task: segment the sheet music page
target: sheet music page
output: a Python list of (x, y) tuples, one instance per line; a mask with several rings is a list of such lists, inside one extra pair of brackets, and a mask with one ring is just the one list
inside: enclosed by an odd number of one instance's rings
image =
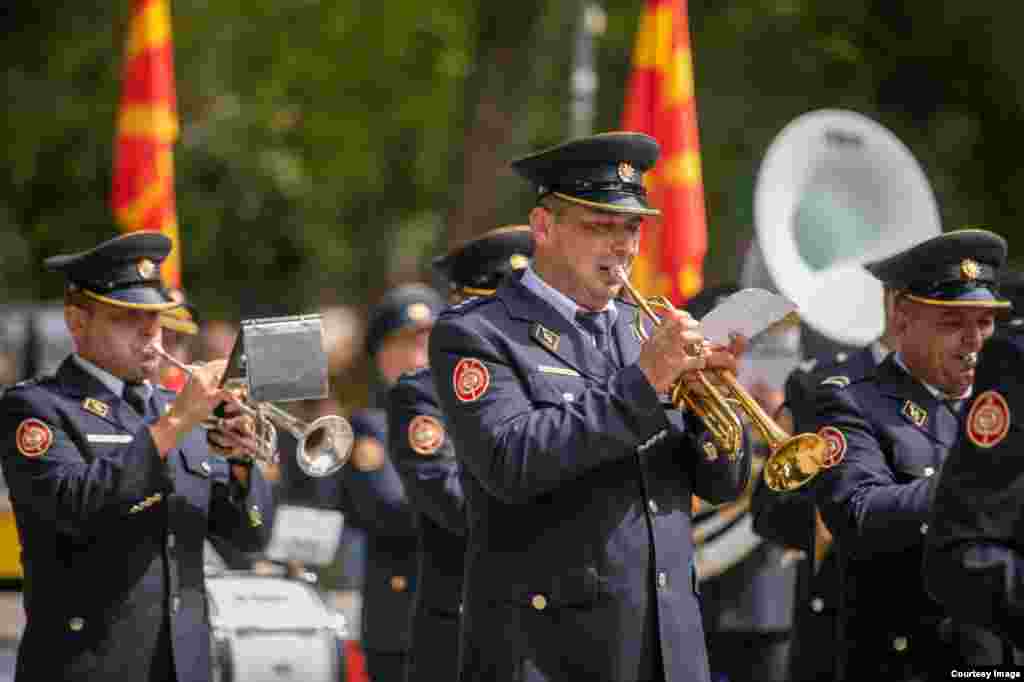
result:
[(725, 345), (729, 343), (730, 333), (736, 332), (745, 336), (749, 340), (772, 325), (782, 320), (788, 315), (796, 313), (798, 309), (795, 303), (786, 297), (758, 288), (747, 288), (739, 291), (728, 297), (700, 320), (700, 331), (706, 338), (714, 343)]

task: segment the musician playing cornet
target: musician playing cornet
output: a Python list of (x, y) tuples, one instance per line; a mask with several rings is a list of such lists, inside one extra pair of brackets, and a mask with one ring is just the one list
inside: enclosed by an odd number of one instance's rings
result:
[[(211, 454), (203, 423), (219, 403), (233, 398), (218, 386), (225, 361), (195, 367), (179, 395), (149, 381), (159, 374), (161, 337), (160, 312), (180, 305), (166, 293), (158, 269), (170, 250), (172, 241), (160, 234), (139, 231), (110, 240), (86, 252), (52, 257), (45, 266), (66, 275), (65, 318), (76, 347), (54, 375), (38, 377), (6, 390), (0, 408), (3, 430), (2, 467), (9, 486), (23, 551), (27, 624), (19, 649), (16, 680), (208, 680), (210, 676), (210, 638), (205, 600), (202, 549), (206, 535), (220, 536), (245, 551), (259, 551), (267, 539), (270, 490), (258, 471)], [(230, 411), (209, 437), (213, 444), (238, 455), (254, 449), (251, 420)]]
[(691, 493), (716, 503), (737, 498), (747, 481), (751, 466), (742, 446), (728, 453), (718, 450), (703, 425), (687, 412), (664, 405), (662, 398), (681, 376), (694, 383), (696, 369), (735, 369), (734, 347), (706, 349), (692, 317), (670, 310), (642, 346), (631, 325), (637, 307), (616, 298), (622, 287), (620, 268), (628, 270), (638, 250), (643, 217), (659, 214), (647, 204), (642, 177), (656, 162), (660, 148), (652, 137), (635, 133), (609, 133), (572, 141), (513, 163), (514, 168), (537, 186), (537, 204), (528, 215), (535, 245), (533, 265), (505, 280), (493, 296), (469, 300), (444, 312), (430, 338), (430, 367), (462, 471), (469, 527), (462, 617), (461, 679), (466, 680), (708, 681), (709, 672), (698, 604), (690, 521)]

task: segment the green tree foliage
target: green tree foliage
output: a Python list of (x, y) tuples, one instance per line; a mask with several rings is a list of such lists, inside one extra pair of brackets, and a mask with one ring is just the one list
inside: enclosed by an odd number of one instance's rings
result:
[[(396, 280), (427, 276), (422, 266), (457, 235), (525, 219), (530, 194), (500, 161), (567, 136), (568, 84), (576, 3), (550, 0), (519, 3), (305, 0), (244, 3), (237, 0), (176, 0), (173, 9), (181, 135), (176, 157), (178, 211), (183, 243), (184, 284), (203, 311), (214, 317), (307, 311), (323, 300), (363, 304)], [(732, 280), (752, 228), (752, 190), (761, 156), (787, 121), (814, 107), (847, 107), (874, 117), (895, 132), (920, 158), (938, 196), (946, 228), (984, 224), (1011, 238), (1016, 235), (1014, 200), (1024, 189), (1015, 143), (1024, 97), (1016, 32), (1024, 11), (1016, 4), (866, 0), (698, 1), (690, 3), (705, 188), (711, 235), (707, 282)], [(61, 282), (37, 272), (45, 255), (89, 246), (113, 233), (107, 206), (127, 4), (13, 1), (4, 10), (3, 81), (8, 94), (0, 166), (0, 278), (11, 301), (56, 296)], [(607, 0), (607, 31), (598, 39), (599, 87), (596, 129), (617, 128), (641, 0)], [(500, 135), (478, 135), (481, 99), (507, 113)], [(464, 186), (493, 195), (466, 216), (457, 210), (466, 199)], [(484, 163), (466, 161), (485, 144)]]

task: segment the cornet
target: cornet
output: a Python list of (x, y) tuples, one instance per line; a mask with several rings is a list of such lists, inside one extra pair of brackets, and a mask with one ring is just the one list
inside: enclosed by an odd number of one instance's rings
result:
[[(768, 486), (775, 491), (795, 490), (814, 478), (823, 468), (828, 445), (822, 437), (809, 433), (791, 436), (775, 423), (729, 371), (722, 370), (714, 373), (727, 388), (729, 395), (725, 396), (710, 382), (702, 371), (697, 371), (696, 376), (704, 390), (703, 394), (689, 390), (681, 378), (672, 386), (671, 399), (673, 406), (679, 408), (684, 406), (704, 422), (718, 449), (733, 459), (742, 444), (742, 426), (732, 404), (736, 404), (762, 435), (771, 453), (764, 464), (763, 475)], [(616, 269), (617, 276), (644, 313), (656, 326), (663, 323), (652, 307), (674, 310), (674, 306), (665, 297), (656, 297), (649, 300), (642, 298), (629, 281), (624, 268)], [(646, 341), (648, 336), (638, 315), (633, 327), (641, 341)]]
[[(256, 439), (258, 444), (254, 457), (268, 464), (276, 464), (279, 458), (277, 451), (277, 427), (284, 429), (296, 438), (296, 463), (305, 474), (311, 477), (323, 477), (334, 473), (347, 463), (352, 451), (354, 440), (352, 428), (347, 420), (337, 415), (327, 415), (319, 417), (311, 423), (306, 423), (270, 402), (250, 403), (246, 395), (246, 386), (243, 379), (226, 380), (224, 387), (233, 392), (241, 391), (243, 395), (237, 403), (244, 413), (254, 418), (257, 423)], [(163, 358), (192, 377), (192, 368), (175, 358), (158, 345), (153, 344), (152, 348)]]

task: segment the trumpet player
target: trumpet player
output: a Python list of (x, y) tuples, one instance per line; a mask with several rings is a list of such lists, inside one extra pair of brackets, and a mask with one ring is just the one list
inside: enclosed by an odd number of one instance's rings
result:
[[(171, 241), (160, 233), (138, 232), (111, 239), (85, 252), (48, 258), (45, 266), (66, 276), (65, 318), (76, 348), (53, 376), (38, 377), (8, 389), (2, 397), (3, 443), (0, 463), (9, 486), (23, 551), (26, 627), (18, 651), (16, 680), (210, 680), (210, 639), (203, 581), (202, 548), (207, 535), (220, 536), (249, 551), (259, 551), (267, 539), (265, 517), (270, 511), (270, 491), (257, 470), (211, 455), (206, 429), (199, 428), (217, 404), (233, 398), (218, 387), (224, 361), (198, 367), (178, 395), (146, 380), (158, 375), (161, 337), (160, 313), (178, 306), (161, 284), (159, 267), (170, 251)], [(228, 415), (210, 436), (211, 442), (239, 454), (254, 449), (247, 418)]]
[(657, 141), (640, 133), (614, 132), (575, 140), (513, 162), (512, 167), (535, 185), (538, 203), (528, 214), (535, 247), (533, 265), (505, 281), (493, 296), (472, 299), (443, 312), (430, 337), (430, 368), (462, 472), (468, 528), (460, 655), (461, 680), (588, 680), (625, 682), (710, 679), (698, 603), (690, 520), (691, 493), (716, 503), (737, 498), (749, 477), (750, 463), (742, 447), (720, 452), (695, 416), (664, 404), (662, 398), (680, 380), (696, 385), (698, 369), (735, 369), (738, 346), (706, 348), (696, 322), (683, 312), (669, 309), (643, 345), (630, 325), (637, 308), (617, 298), (639, 245), (643, 220), (659, 213), (647, 203), (642, 177), (659, 157)]
[(939, 235), (869, 267), (871, 273), (895, 291), (893, 324), (899, 347), (879, 365), (858, 378), (832, 377), (830, 390), (818, 391), (810, 424), (829, 442), (828, 467), (814, 483), (815, 501), (832, 536), (840, 567), (840, 633), (837, 680), (883, 679), (897, 681), (948, 679), (950, 669), (1012, 661), (1012, 651), (995, 635), (948, 613), (924, 591), (921, 572), (923, 541), (929, 527), (936, 475), (956, 441), (963, 403), (972, 396), (978, 354), (994, 331), (995, 313), (1010, 306), (998, 293), (998, 272), (1005, 262), (1008, 244), (999, 236), (986, 230), (960, 230)]

